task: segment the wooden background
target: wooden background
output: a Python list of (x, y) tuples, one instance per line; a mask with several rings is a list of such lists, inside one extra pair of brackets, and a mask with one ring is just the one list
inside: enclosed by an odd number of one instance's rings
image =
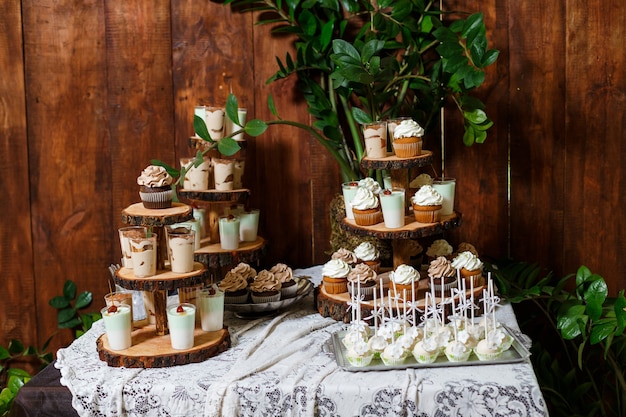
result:
[[(0, 344), (13, 337), (38, 346), (56, 331), (56, 317), (47, 300), (60, 293), (66, 278), (94, 294), (93, 311), (103, 305), (102, 296), (107, 290), (108, 265), (120, 259), (117, 235), (122, 209), (138, 200), (136, 176), (155, 157), (171, 164), (190, 153), (186, 140), (192, 133), (193, 106), (197, 104), (223, 104), (229, 91), (235, 92), (250, 118), (271, 119), (265, 100), (271, 92), (282, 118), (308, 122), (307, 111), (293, 87), (293, 80), (266, 85), (265, 81), (275, 70), (274, 55), (284, 56), (290, 40), (272, 37), (267, 27), (254, 26), (254, 17), (206, 0), (105, 0), (7, 0), (0, 3), (0, 161), (2, 165), (0, 233), (0, 271), (4, 287), (0, 309)], [(502, 51), (480, 93), (495, 124), (486, 143), (466, 149), (461, 143), (459, 122), (450, 114), (446, 128), (446, 174), (457, 178), (457, 209), (463, 213), (463, 226), (446, 236), (451, 242), (472, 241), (486, 258), (510, 255), (516, 259), (536, 262), (562, 276), (584, 264), (605, 277), (613, 295), (626, 286), (624, 199), (622, 189), (626, 179), (624, 138), (626, 10), (620, 0), (557, 0), (536, 5), (525, 0), (444, 1), (446, 9), (483, 10), (492, 45)], [(295, 268), (326, 262), (330, 230), (328, 204), (340, 190), (338, 169), (320, 145), (296, 129), (272, 127), (266, 134), (249, 142), (245, 183), (252, 191), (251, 206), (262, 209), (260, 233), (270, 241), (266, 263), (284, 262)], [(69, 343), (71, 335), (64, 331), (53, 340), (53, 348)], [(425, 147), (440, 154), (439, 139), (430, 138)]]

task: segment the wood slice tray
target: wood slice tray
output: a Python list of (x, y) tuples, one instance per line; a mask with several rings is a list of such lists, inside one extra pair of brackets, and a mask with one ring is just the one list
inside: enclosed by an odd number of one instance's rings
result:
[(196, 200), (210, 202), (233, 202), (244, 203), (249, 197), (250, 193), (250, 189), (240, 189), (223, 191), (214, 189), (198, 191), (191, 190), (179, 189), (177, 192), (179, 196), (191, 200)]
[(153, 276), (142, 278), (135, 277), (132, 269), (123, 267), (118, 270), (115, 277), (116, 283), (126, 289), (142, 291), (167, 290), (174, 290), (180, 287), (189, 287), (198, 285), (207, 282), (208, 276), (208, 272), (202, 263), (198, 262), (194, 262), (194, 270), (187, 273), (174, 273), (170, 270), (160, 270)]
[(195, 251), (194, 256), (195, 260), (203, 264), (210, 269), (215, 269), (227, 266), (234, 266), (240, 262), (251, 263), (255, 263), (265, 255), (267, 248), (267, 243), (265, 239), (259, 236), (254, 242), (240, 242), (239, 248), (235, 250), (228, 250), (222, 249), (220, 243), (210, 243)]
[[(323, 282), (316, 290), (316, 301), (318, 313), (324, 317), (330, 317), (335, 320), (350, 323), (352, 318), (352, 314), (348, 307), (348, 303), (351, 299), (349, 292), (337, 294), (331, 294), (325, 291)], [(421, 279), (417, 284), (416, 289), (417, 293), (415, 300), (417, 307), (423, 310), (425, 306), (425, 294), (429, 289), (429, 283), (427, 279)], [(372, 315), (374, 307), (373, 300), (361, 302), (361, 317), (368, 317)], [(383, 286), (385, 296), (383, 302), (388, 303), (387, 296), (388, 278), (383, 278), (384, 283)], [(480, 296), (485, 286), (474, 287), (474, 296)], [(403, 309), (404, 303), (399, 302), (399, 308)], [(435, 299), (438, 303), (441, 298), (436, 295)], [(470, 296), (470, 290), (466, 290), (466, 296)], [(379, 297), (376, 304), (381, 303)], [(381, 274), (383, 277), (387, 274)]]
[(390, 154), (384, 158), (372, 158), (364, 157), (361, 161), (361, 167), (368, 169), (388, 169), (392, 170), (401, 169), (406, 169), (414, 167), (423, 167), (432, 164), (433, 160), (433, 152), (423, 149), (421, 154), (415, 157), (409, 158), (399, 158), (394, 154)]
[(129, 225), (134, 225), (150, 227), (161, 227), (193, 219), (193, 207), (182, 203), (173, 202), (172, 207), (164, 209), (146, 209), (141, 202), (129, 206), (122, 211), (122, 222)]
[(97, 338), (97, 349), (100, 359), (106, 362), (109, 366), (116, 367), (139, 368), (157, 368), (201, 362), (225, 351), (231, 346), (230, 335), (227, 328), (214, 332), (205, 332), (200, 328), (196, 328), (194, 334), (194, 345), (191, 349), (183, 350), (172, 349), (169, 335), (155, 336), (155, 328), (151, 325), (132, 331), (132, 347), (119, 351), (111, 351), (106, 333)]
[(391, 229), (385, 227), (383, 222), (377, 224), (372, 226), (359, 226), (353, 219), (344, 218), (340, 225), (345, 230), (358, 234), (376, 237), (380, 239), (412, 239), (430, 236), (441, 233), (448, 229), (459, 227), (461, 224), (461, 214), (455, 211), (452, 215), (442, 216), (441, 222), (431, 223), (418, 223), (412, 213), (405, 217), (405, 225), (400, 228)]

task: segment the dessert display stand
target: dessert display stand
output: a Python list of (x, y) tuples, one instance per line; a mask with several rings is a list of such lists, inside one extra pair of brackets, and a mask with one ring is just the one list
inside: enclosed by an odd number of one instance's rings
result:
[[(393, 262), (393, 269), (402, 264), (410, 264), (410, 244), (409, 239), (416, 239), (440, 234), (448, 229), (459, 227), (461, 223), (461, 215), (457, 212), (444, 217), (437, 223), (420, 223), (416, 221), (410, 208), (409, 172), (411, 168), (425, 167), (433, 163), (432, 151), (422, 150), (421, 155), (410, 158), (400, 158), (394, 155), (389, 155), (385, 158), (373, 159), (365, 157), (361, 160), (361, 165), (365, 170), (376, 169), (386, 169), (390, 171), (392, 186), (405, 189), (406, 212), (405, 223), (403, 227), (391, 229), (385, 227), (382, 222), (372, 226), (361, 226), (356, 224), (354, 220), (344, 217), (340, 223), (340, 227), (352, 233), (391, 241)], [(320, 314), (325, 317), (330, 317), (339, 321), (349, 322), (352, 318), (348, 306), (350, 299), (349, 293), (331, 294), (326, 292), (322, 284), (317, 292), (317, 307)], [(417, 289), (416, 302), (419, 308), (422, 308), (424, 294), (428, 289), (428, 280), (420, 280)], [(363, 301), (361, 305), (363, 317), (370, 316), (373, 309), (373, 301)], [(474, 288), (474, 294), (479, 294), (483, 287)]]
[(210, 282), (218, 282), (224, 275), (226, 270), (242, 262), (256, 265), (262, 259), (266, 252), (266, 240), (259, 235), (254, 242), (240, 242), (238, 249), (229, 250), (223, 249), (220, 244), (219, 229), (219, 218), (232, 206), (236, 204), (245, 204), (251, 192), (247, 189), (241, 189), (229, 191), (218, 191), (214, 190), (196, 191), (182, 189), (177, 192), (181, 197), (196, 205), (206, 208), (207, 212), (206, 221), (206, 237), (202, 242), (200, 248), (195, 251), (195, 260), (201, 263), (208, 269)]
[(226, 328), (213, 332), (204, 332), (196, 327), (194, 334), (194, 346), (186, 350), (174, 350), (171, 345), (166, 312), (168, 291), (186, 287), (193, 287), (207, 283), (208, 279), (207, 270), (201, 262), (194, 262), (193, 271), (186, 273), (175, 273), (166, 267), (167, 247), (165, 236), (165, 226), (189, 220), (193, 217), (192, 207), (179, 203), (172, 203), (172, 208), (162, 209), (145, 209), (142, 202), (131, 205), (122, 211), (122, 222), (129, 225), (151, 227), (158, 239), (157, 249), (157, 270), (154, 276), (140, 278), (135, 276), (132, 269), (123, 267), (116, 271), (115, 278), (116, 283), (126, 289), (151, 292), (154, 298), (154, 323), (132, 331), (132, 347), (119, 351), (111, 351), (106, 333), (97, 340), (97, 350), (101, 359), (111, 366), (150, 368), (176, 365), (202, 361), (226, 350), (230, 345), (230, 335)]

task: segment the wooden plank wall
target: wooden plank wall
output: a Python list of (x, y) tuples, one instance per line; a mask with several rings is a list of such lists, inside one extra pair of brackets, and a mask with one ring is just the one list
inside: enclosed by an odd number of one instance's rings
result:
[[(192, 134), (193, 107), (197, 104), (221, 104), (232, 89), (251, 118), (272, 119), (265, 100), (271, 92), (281, 117), (305, 122), (310, 119), (290, 80), (265, 85), (276, 68), (273, 56), (283, 56), (290, 47), (288, 40), (274, 38), (267, 27), (254, 26), (255, 16), (235, 13), (221, 4), (203, 0), (77, 2), (69, 0), (7, 0), (0, 7), (0, 103), (1, 161), (5, 169), (0, 185), (3, 201), (0, 210), (0, 270), (7, 285), (0, 309), (0, 344), (14, 337), (38, 346), (56, 330), (56, 319), (47, 300), (59, 293), (67, 278), (95, 294), (94, 309), (102, 305), (102, 297), (107, 291), (107, 266), (120, 258), (116, 230), (121, 225), (120, 210), (138, 200), (135, 178), (153, 157), (172, 164), (190, 153), (186, 139)], [(461, 145), (458, 119), (450, 108), (446, 113), (445, 146), (446, 174), (458, 178), (457, 207), (463, 214), (463, 226), (445, 235), (454, 243), (472, 241), (486, 258), (512, 255), (515, 259), (534, 261), (563, 275), (585, 264), (606, 278), (613, 294), (626, 286), (624, 275), (624, 222), (620, 209), (624, 204), (623, 132), (625, 89), (623, 40), (626, 34), (626, 12), (619, 1), (554, 1), (537, 9), (526, 1), (467, 0), (444, 1), (447, 9), (482, 10), (489, 29), (490, 42), (502, 52), (496, 66), (489, 70), (487, 83), (479, 93), (496, 124), (485, 144), (466, 149)], [(262, 137), (248, 141), (245, 182), (252, 191), (250, 206), (262, 209), (260, 232), (270, 242), (266, 265), (281, 261), (297, 267), (326, 262), (329, 233), (328, 203), (340, 191), (338, 167), (312, 138), (295, 129), (272, 127)], [(68, 332), (54, 338), (53, 348), (72, 340)], [(426, 146), (440, 155), (439, 137), (434, 136)]]

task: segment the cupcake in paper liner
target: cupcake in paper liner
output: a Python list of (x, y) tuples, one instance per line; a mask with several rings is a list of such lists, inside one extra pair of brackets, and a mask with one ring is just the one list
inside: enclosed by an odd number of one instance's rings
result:
[(415, 193), (411, 199), (415, 220), (420, 223), (434, 223), (440, 221), (441, 217), (441, 210), (443, 202), (443, 198), (431, 185), (424, 185)]
[(260, 271), (255, 279), (249, 287), (251, 296), (253, 303), (265, 303), (279, 301), (281, 296), (281, 284), (277, 279), (274, 274), (267, 270)]
[(480, 361), (488, 361), (498, 359), (502, 354), (503, 350), (499, 347), (497, 343), (493, 343), (493, 342), (487, 339), (481, 339), (473, 350), (475, 355), (477, 356)]
[(273, 273), (275, 277), (281, 284), (281, 299), (292, 298), (296, 296), (298, 289), (298, 285), (296, 281), (293, 276), (293, 271), (290, 267), (283, 263), (278, 263), (271, 268), (270, 268), (269, 272)]
[(357, 263), (357, 258), (355, 254), (350, 250), (346, 248), (340, 248), (331, 255), (331, 259), (340, 259), (346, 262), (348, 265), (353, 266)]
[(374, 292), (377, 290), (377, 273), (368, 265), (364, 263), (360, 263), (353, 267), (347, 276), (348, 282), (348, 291), (353, 297), (360, 293), (364, 300), (372, 300)]
[(383, 221), (382, 211), (380, 205), (379, 198), (370, 190), (363, 187), (359, 187), (351, 203), (356, 224), (362, 226), (369, 226), (377, 224)]
[(222, 280), (218, 283), (218, 287), (224, 294), (224, 304), (246, 304), (248, 297), (248, 283), (245, 277), (238, 273), (229, 271)]
[(140, 187), (139, 194), (144, 207), (148, 209), (162, 209), (171, 207), (174, 193), (171, 187), (173, 183), (173, 178), (167, 172), (164, 167), (154, 165), (150, 165), (144, 169), (137, 179), (137, 183)]
[(427, 273), (429, 277), (429, 282), (433, 282), (433, 288), (438, 294), (443, 290), (447, 295), (451, 288), (457, 285), (456, 270), (448, 259), (442, 256), (440, 256), (430, 263)]
[(322, 266), (323, 285), (325, 290), (328, 294), (337, 294), (346, 293), (348, 290), (347, 281), (348, 283), (347, 277), (351, 269), (349, 265), (344, 261), (340, 259), (332, 259)]
[(375, 245), (370, 242), (366, 241), (365, 242), (361, 242), (358, 246), (354, 248), (354, 253), (357, 258), (357, 262), (367, 264), (374, 272), (378, 273), (380, 266), (380, 255), (378, 250)]

